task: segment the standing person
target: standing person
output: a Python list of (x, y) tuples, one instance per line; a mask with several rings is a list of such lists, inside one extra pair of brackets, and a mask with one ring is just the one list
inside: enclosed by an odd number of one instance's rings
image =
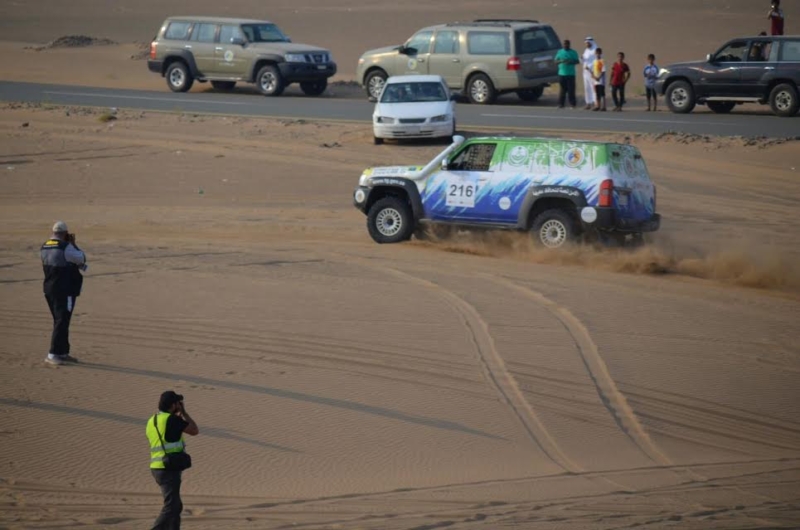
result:
[(624, 52), (619, 52), (617, 62), (615, 62), (612, 69), (611, 78), (612, 96), (614, 104), (614, 111), (622, 111), (622, 107), (626, 103), (625, 96), (625, 86), (630, 77), (630, 67), (624, 62), (625, 56)]
[(48, 364), (59, 365), (70, 362), (77, 362), (77, 359), (70, 355), (69, 328), (76, 301), (81, 292), (83, 280), (81, 272), (87, 270), (85, 254), (77, 247), (75, 235), (69, 233), (66, 223), (59, 221), (53, 225), (51, 238), (42, 245), (40, 253), (44, 274), (43, 290), (53, 319), (53, 328), (49, 353), (45, 360)]
[(596, 102), (595, 91), (595, 84), (592, 72), (592, 67), (596, 58), (596, 53), (597, 46), (592, 36), (587, 36), (585, 40), (585, 49), (582, 56), (584, 88), (585, 108), (587, 110), (592, 109)]
[(594, 85), (596, 100), (594, 111), (606, 111), (606, 95), (605, 91), (606, 85), (606, 69), (602, 49), (598, 47), (595, 51), (596, 58), (592, 66), (592, 73), (594, 81)]
[[(183, 508), (180, 493), (182, 471), (190, 466), (191, 462), (185, 451), (184, 433), (194, 436), (199, 434), (199, 428), (187, 412), (183, 403), (183, 396), (170, 390), (161, 394), (158, 406), (158, 412), (147, 421), (146, 434), (150, 447), (150, 466), (151, 472), (162, 493), (164, 500), (163, 507), (151, 530), (180, 530), (181, 514)], [(169, 470), (165, 464), (167, 455), (174, 460), (178, 454), (190, 462), (176, 468), (171, 460)]]
[(555, 62), (558, 66), (558, 71), (560, 87), (559, 98), (559, 108), (563, 108), (568, 97), (571, 108), (575, 109), (576, 103), (576, 95), (575, 91), (576, 79), (575, 66), (581, 62), (576, 51), (571, 48), (571, 43), (568, 39), (563, 42), (563, 48), (555, 55)]
[(651, 53), (647, 57), (647, 64), (644, 68), (643, 72), (645, 80), (646, 95), (647, 101), (647, 111), (651, 111), (651, 98), (652, 100), (652, 111), (657, 111), (657, 104), (658, 98), (655, 88), (660, 69), (655, 63), (655, 55)]
[(771, 4), (771, 8), (768, 14), (768, 18), (771, 22), (771, 36), (779, 36), (784, 35), (784, 14), (780, 6), (780, 0), (772, 0)]

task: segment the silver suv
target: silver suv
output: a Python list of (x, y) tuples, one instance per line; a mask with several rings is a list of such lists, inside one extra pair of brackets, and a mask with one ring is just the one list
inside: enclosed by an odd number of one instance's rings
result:
[(237, 82), (254, 83), (263, 94), (269, 96), (279, 96), (289, 84), (298, 82), (304, 94), (315, 96), (322, 94), (327, 86), (327, 80), (337, 72), (328, 50), (314, 46), (294, 43), (272, 22), (260, 20), (201, 17), (168, 17), (151, 44), (148, 69), (165, 77), (169, 88), (176, 92), (188, 91), (195, 80), (199, 82), (209, 81), (216, 90), (232, 90)]
[(441, 75), (453, 91), (463, 93), (472, 103), (491, 104), (499, 94), (514, 92), (524, 101), (536, 101), (542, 94), (545, 87), (558, 81), (555, 55), (560, 48), (559, 38), (551, 26), (532, 20), (491, 20), (481, 19), (473, 22), (442, 24), (421, 29), (404, 44), (367, 51), (358, 60), (357, 77), (371, 100), (377, 100), (388, 76), (407, 74), (430, 74)]

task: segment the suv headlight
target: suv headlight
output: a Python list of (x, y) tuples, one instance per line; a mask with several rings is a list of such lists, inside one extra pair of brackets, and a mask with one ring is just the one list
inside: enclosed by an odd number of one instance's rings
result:
[(446, 115), (440, 115), (432, 117), (430, 120), (432, 123), (439, 122), (444, 122), (448, 120), (449, 116), (445, 114)]
[(286, 62), (295, 63), (303, 63), (307, 61), (304, 54), (287, 53), (283, 55)]
[(386, 124), (394, 124), (395, 122), (395, 118), (390, 117), (379, 116), (375, 117), (375, 123)]
[(662, 68), (659, 70), (658, 77), (663, 77), (667, 76), (670, 72), (669, 70), (665, 68)]

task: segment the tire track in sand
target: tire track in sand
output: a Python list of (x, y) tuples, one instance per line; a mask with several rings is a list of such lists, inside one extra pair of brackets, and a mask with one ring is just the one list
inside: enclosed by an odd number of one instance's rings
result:
[(543, 307), (562, 323), (576, 344), (579, 353), (601, 401), (612, 416), (616, 424), (641, 451), (652, 461), (663, 466), (673, 466), (672, 461), (656, 445), (639, 421), (624, 395), (619, 389), (610, 374), (609, 370), (587, 328), (571, 311), (538, 292), (502, 277), (484, 275), (485, 277), (520, 293)]
[(543, 424), (514, 379), (496, 348), (487, 323), (480, 315), (476, 308), (451, 291), (431, 281), (389, 267), (381, 267), (380, 270), (424, 287), (435, 292), (458, 315), (469, 335), (485, 376), (503, 402), (507, 405), (522, 425), (527, 435), (552, 462), (570, 473), (582, 473), (584, 469), (568, 457)]

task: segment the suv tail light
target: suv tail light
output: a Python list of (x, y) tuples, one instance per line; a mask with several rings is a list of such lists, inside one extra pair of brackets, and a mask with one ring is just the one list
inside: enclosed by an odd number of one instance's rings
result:
[(150, 43), (150, 51), (149, 56), (151, 60), (155, 60), (157, 56), (156, 47), (157, 47), (157, 43), (155, 41)]
[(612, 207), (613, 203), (613, 180), (607, 179), (602, 181), (600, 185), (600, 189), (598, 205), (600, 207)]
[(521, 66), (521, 62), (519, 58), (517, 57), (510, 57), (507, 62), (506, 69), (510, 71), (516, 71), (520, 70)]

